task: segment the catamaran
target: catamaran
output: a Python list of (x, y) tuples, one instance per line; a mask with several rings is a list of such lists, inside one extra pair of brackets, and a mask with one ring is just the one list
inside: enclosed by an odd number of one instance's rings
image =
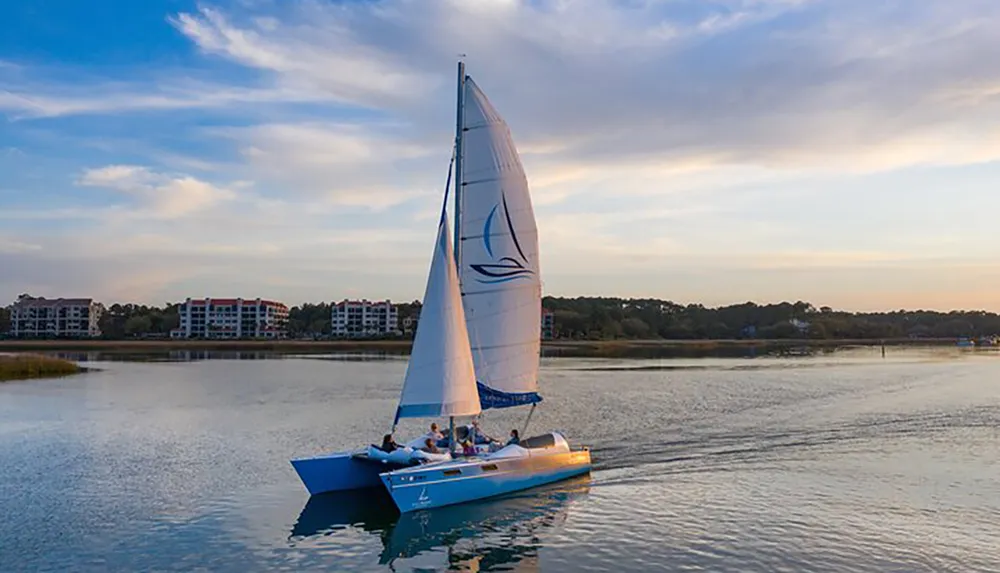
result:
[[(538, 391), (541, 322), (541, 287), (537, 230), (526, 176), (506, 123), (459, 61), (455, 144), (421, 312), (392, 428), (394, 434), (400, 418), (449, 418), (449, 434), (442, 442), (448, 449), (441, 454), (419, 450), (423, 437), (397, 449), (370, 447), (290, 461), (310, 494), (384, 486), (401, 512), (451, 505), (539, 486), (590, 472), (591, 460), (589, 448), (572, 449), (561, 432), (552, 431), (501, 447), (478, 445), (474, 454), (460, 454), (460, 440), (476, 437), (475, 426), (456, 427), (455, 418), (477, 418), (483, 410), (530, 405), (525, 428), (541, 398)], [(454, 189), (454, 241), (447, 214), (448, 191)]]

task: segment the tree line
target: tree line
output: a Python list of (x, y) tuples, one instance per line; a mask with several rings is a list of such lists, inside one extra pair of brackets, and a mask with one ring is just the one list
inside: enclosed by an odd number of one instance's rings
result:
[[(942, 312), (925, 310), (858, 313), (834, 310), (826, 306), (818, 308), (803, 301), (761, 305), (752, 302), (712, 308), (697, 304), (683, 304), (656, 299), (633, 299), (602, 297), (543, 297), (543, 307), (554, 313), (553, 334), (555, 338), (597, 340), (622, 339), (787, 339), (796, 338), (831, 339), (948, 338), (1000, 335), (1000, 314), (982, 311), (960, 311)], [(116, 339), (143, 337), (165, 337), (179, 325), (179, 304), (169, 303), (162, 306), (114, 303), (106, 307), (99, 323), (103, 338)], [(291, 307), (289, 312), (288, 335), (294, 338), (324, 338), (331, 334), (331, 303), (321, 302)], [(401, 331), (408, 318), (419, 318), (420, 301), (397, 304)], [(0, 333), (10, 331), (10, 307), (0, 307)]]
[(799, 338), (832, 339), (946, 338), (990, 336), (1000, 333), (1000, 314), (982, 311), (961, 311), (941, 312), (924, 310), (856, 313), (835, 310), (826, 306), (818, 308), (809, 303), (800, 301), (761, 305), (751, 302), (713, 308), (708, 308), (700, 304), (683, 304), (655, 299), (631, 299), (596, 297), (544, 297), (542, 306), (554, 312), (554, 337), (584, 339), (739, 339), (743, 338), (782, 339)]

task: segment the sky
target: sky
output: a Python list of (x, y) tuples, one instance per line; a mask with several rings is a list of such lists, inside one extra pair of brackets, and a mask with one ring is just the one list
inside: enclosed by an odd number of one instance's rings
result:
[(710, 305), (801, 300), (848, 310), (1000, 309), (1000, 54), (1000, 2), (989, 0), (377, 0), (335, 1), (40, 0), (0, 6), (0, 303), (22, 294), (156, 304), (206, 296), (280, 299), (290, 304), (357, 298), (411, 300), (422, 296), (454, 135), (455, 64), (461, 53), (476, 81), (509, 124), (529, 180), (539, 232), (544, 293), (549, 295), (647, 297)]

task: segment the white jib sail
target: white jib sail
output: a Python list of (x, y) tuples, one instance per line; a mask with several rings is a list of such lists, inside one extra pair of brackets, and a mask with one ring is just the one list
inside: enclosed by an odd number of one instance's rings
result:
[[(461, 238), (461, 272), (464, 309), (478, 381), (494, 390), (510, 394), (536, 393), (539, 364), (541, 307), (541, 287), (537, 230), (526, 177), (507, 125), (477, 85), (468, 77), (465, 94), (465, 129), (463, 139)], [(483, 408), (500, 407), (530, 402), (499, 396), (497, 403), (490, 403), (484, 396)]]
[(439, 227), (418, 325), (404, 381), (397, 417), (473, 416), (481, 412), (469, 339), (467, 332), (447, 219), (443, 217)]

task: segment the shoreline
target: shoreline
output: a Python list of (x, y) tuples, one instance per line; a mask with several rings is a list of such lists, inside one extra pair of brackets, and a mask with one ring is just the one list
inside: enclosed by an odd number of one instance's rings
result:
[[(792, 351), (801, 350), (828, 351), (846, 347), (956, 346), (956, 339), (835, 339), (828, 340), (794, 339), (765, 340), (757, 339), (722, 340), (547, 340), (542, 342), (542, 356), (587, 357), (641, 357), (715, 355)], [(0, 352), (47, 352), (84, 351), (119, 354), (152, 353), (194, 351), (262, 352), (281, 354), (368, 353), (408, 355), (412, 345), (412, 340), (281, 340), (273, 341), (251, 340), (0, 340)]]

